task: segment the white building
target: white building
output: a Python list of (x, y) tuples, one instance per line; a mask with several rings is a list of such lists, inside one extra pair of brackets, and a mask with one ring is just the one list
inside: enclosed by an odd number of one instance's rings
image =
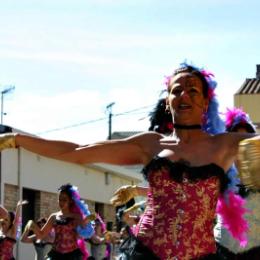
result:
[[(0, 161), (1, 165), (0, 172), (0, 202), (9, 210), (14, 210), (17, 202), (20, 198), (29, 200), (29, 204), (23, 207), (23, 225), (30, 219), (37, 219), (41, 217), (48, 217), (50, 213), (57, 210), (57, 189), (63, 184), (70, 183), (78, 187), (82, 198), (86, 200), (91, 211), (99, 212), (111, 226), (115, 221), (115, 209), (110, 203), (110, 199), (116, 189), (123, 185), (130, 185), (142, 183), (142, 175), (134, 170), (122, 167), (104, 164), (95, 164), (83, 166), (56, 160), (37, 155), (21, 148), (17, 149), (11, 149), (2, 151)], [(33, 246), (19, 242), (17, 244), (17, 260), (27, 260), (34, 259), (34, 253)]]

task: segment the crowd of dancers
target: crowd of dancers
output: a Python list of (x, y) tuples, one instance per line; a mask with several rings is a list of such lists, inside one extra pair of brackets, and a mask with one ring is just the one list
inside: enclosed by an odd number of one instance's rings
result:
[(108, 231), (105, 222), (98, 213), (90, 214), (86, 204), (80, 198), (76, 187), (69, 184), (60, 186), (58, 194), (58, 203), (59, 211), (53, 213), (47, 218), (41, 218), (36, 221), (29, 220), (25, 226), (22, 234), (18, 234), (18, 230), (21, 226), (20, 207), (29, 203), (25, 201), (18, 202), (16, 212), (8, 211), (2, 206), (0, 208), (0, 216), (1, 220), (0, 227), (0, 260), (14, 260), (14, 249), (17, 239), (24, 243), (32, 244), (35, 252), (35, 260), (54, 259), (67, 260), (108, 260), (117, 259), (119, 253), (118, 249), (122, 241), (126, 239), (129, 233), (128, 226), (123, 225), (120, 231)]
[[(142, 133), (126, 139), (106, 141), (84, 146), (68, 142), (48, 140), (21, 134), (9, 134), (0, 137), (0, 149), (20, 147), (47, 157), (80, 164), (99, 162), (122, 165), (143, 164), (143, 174), (148, 183), (148, 187), (124, 186), (116, 191), (111, 201), (116, 207), (128, 204), (135, 196), (145, 196), (147, 200), (118, 211), (118, 216), (123, 224), (121, 234), (106, 231), (104, 220), (97, 214), (90, 212), (86, 204), (82, 201), (76, 188), (69, 184), (61, 186), (59, 190), (59, 211), (51, 214), (46, 221), (28, 222), (22, 235), (22, 242), (34, 243), (35, 249), (43, 243), (51, 247), (45, 259), (79, 260), (84, 259), (110, 259), (111, 255), (111, 242), (120, 244), (118, 256), (119, 260), (154, 260), (158, 259), (167, 260), (248, 259), (260, 259), (260, 233), (259, 186), (256, 180), (260, 167), (260, 138), (247, 114), (239, 108), (228, 110), (224, 121), (218, 110), (218, 102), (215, 94), (216, 82), (212, 73), (185, 63), (166, 79), (166, 89), (167, 97), (160, 100), (151, 115), (151, 125), (148, 132)], [(0, 252), (12, 251), (19, 215), (8, 213), (2, 206), (1, 211), (1, 225), (2, 239)], [(250, 186), (244, 185), (242, 177), (240, 181), (237, 173), (249, 180)], [(19, 202), (18, 209), (24, 202)], [(91, 244), (88, 251), (86, 244)]]

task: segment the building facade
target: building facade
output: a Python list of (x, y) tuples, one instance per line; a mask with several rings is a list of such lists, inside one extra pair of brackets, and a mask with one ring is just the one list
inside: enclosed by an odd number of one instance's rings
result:
[[(69, 163), (48, 158), (32, 153), (22, 148), (5, 150), (1, 152), (0, 185), (1, 190), (0, 195), (0, 202), (9, 210), (15, 210), (17, 201), (21, 199), (29, 200), (29, 204), (24, 206), (22, 212), (24, 226), (29, 219), (37, 219), (41, 217), (47, 217), (53, 212), (58, 211), (58, 202), (57, 189), (63, 184), (70, 183), (78, 187), (82, 197), (89, 205), (90, 211), (99, 213), (112, 228), (115, 222), (115, 209), (110, 203), (110, 199), (116, 189), (123, 185), (130, 185), (139, 184), (142, 180), (142, 175), (133, 170), (122, 167), (103, 164), (94, 164), (85, 166)], [(27, 260), (34, 259), (34, 253), (33, 246), (18, 242), (16, 250), (17, 259), (22, 260)]]
[(234, 103), (236, 107), (242, 107), (244, 111), (248, 113), (249, 114), (251, 119), (257, 127), (257, 131), (259, 132), (260, 126), (260, 113), (259, 115), (260, 107), (260, 64), (256, 64), (256, 77), (254, 78), (246, 78), (243, 84), (242, 85), (235, 94), (234, 97)]

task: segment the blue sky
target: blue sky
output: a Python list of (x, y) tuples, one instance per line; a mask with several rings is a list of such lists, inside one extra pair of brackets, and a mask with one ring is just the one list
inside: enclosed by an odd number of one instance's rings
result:
[[(114, 101), (113, 113), (118, 114), (140, 108), (145, 108), (113, 118), (113, 131), (144, 130), (148, 128), (148, 120), (144, 118), (155, 103), (163, 86), (164, 76), (170, 74), (177, 65), (185, 59), (213, 71), (218, 82), (218, 92), (222, 110), (233, 105), (233, 95), (246, 78), (255, 77), (256, 64), (260, 62), (259, 1), (217, 0), (178, 1), (174, 0), (119, 0), (48, 0), (42, 1), (35, 0), (11, 1), (1, 1), (0, 20), (0, 90), (15, 84), (15, 91), (4, 96), (4, 123), (47, 138), (64, 139), (81, 143), (86, 143), (104, 139), (108, 136), (106, 106)], [(87, 123), (96, 119), (104, 119), (94, 123)], [(58, 131), (50, 131), (54, 129), (63, 129)], [(63, 128), (75, 125), (75, 127)]]

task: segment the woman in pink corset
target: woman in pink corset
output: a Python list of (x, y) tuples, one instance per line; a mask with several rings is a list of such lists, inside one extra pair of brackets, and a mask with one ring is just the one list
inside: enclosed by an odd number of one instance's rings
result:
[(27, 224), (26, 229), (29, 229), (33, 231), (37, 239), (41, 239), (47, 236), (53, 228), (55, 234), (55, 238), (53, 243), (52, 248), (46, 257), (46, 259), (51, 260), (81, 260), (86, 259), (84, 253), (86, 253), (84, 249), (80, 247), (82, 237), (89, 238), (93, 235), (94, 231), (93, 227), (89, 220), (91, 215), (86, 204), (81, 201), (76, 187), (69, 184), (64, 184), (59, 189), (59, 194), (58, 201), (60, 210), (57, 212), (51, 214), (47, 221), (45, 225), (41, 228), (37, 225), (31, 220)]
[[(148, 199), (145, 211), (139, 223), (138, 231), (135, 235), (139, 244), (126, 259), (180, 259), (184, 260), (193, 259), (215, 259), (216, 247), (213, 232), (213, 227), (218, 199), (225, 204), (224, 193), (228, 184), (227, 172), (233, 163), (237, 155), (240, 141), (247, 138), (254, 138), (254, 134), (223, 133), (224, 125), (218, 114), (218, 106), (214, 92), (216, 85), (212, 75), (206, 71), (183, 63), (172, 75), (167, 78), (167, 88), (168, 94), (166, 99), (167, 113), (171, 113), (173, 120), (174, 127), (171, 135), (166, 137), (159, 133), (153, 132), (146, 132), (126, 139), (106, 141), (84, 146), (66, 142), (47, 140), (19, 134), (1, 136), (0, 141), (2, 148), (21, 146), (33, 152), (56, 159), (81, 164), (100, 162), (122, 165), (141, 164), (145, 166), (143, 172), (149, 183)], [(243, 221), (242, 225), (235, 225), (235, 230), (231, 223), (227, 223), (233, 234), (243, 245), (246, 239), (243, 233), (246, 229), (246, 225)], [(232, 199), (229, 204), (233, 203), (237, 199), (230, 195)], [(259, 141), (259, 137), (255, 137), (255, 141)]]
[(19, 201), (17, 204), (16, 211), (15, 213), (11, 211), (7, 211), (4, 207), (0, 205), (0, 259), (3, 260), (14, 260), (13, 250), (14, 250), (16, 244), (16, 240), (19, 234), (18, 233), (18, 228), (21, 223), (20, 214), (21, 206), (28, 203), (27, 201)]

